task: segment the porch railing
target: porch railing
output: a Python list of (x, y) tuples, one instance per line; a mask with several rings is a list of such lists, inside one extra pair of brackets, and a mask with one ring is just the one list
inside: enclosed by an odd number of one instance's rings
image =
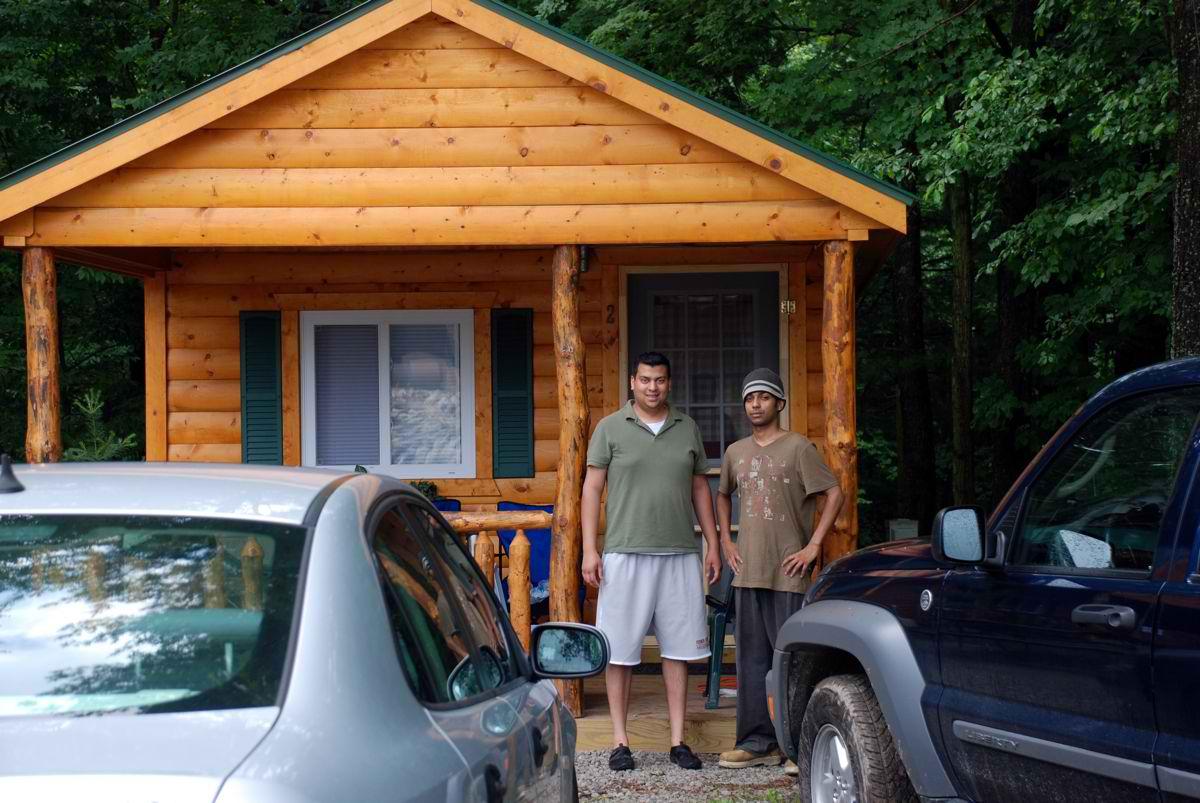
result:
[(514, 511), (510, 512), (452, 513), (447, 516), (448, 523), (462, 536), (477, 534), (473, 556), (490, 586), (493, 581), (497, 557), (492, 537), (497, 530), (517, 530), (508, 551), (509, 617), (523, 648), (529, 651), (531, 628), (531, 604), (530, 543), (525, 533), (525, 529), (550, 529), (552, 521), (551, 514), (541, 511)]

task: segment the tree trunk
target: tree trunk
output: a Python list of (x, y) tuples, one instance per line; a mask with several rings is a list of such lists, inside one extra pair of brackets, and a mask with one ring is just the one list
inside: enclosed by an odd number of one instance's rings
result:
[(853, 243), (846, 241), (829, 241), (824, 245), (824, 300), (821, 339), (826, 435), (826, 455), (829, 466), (845, 496), (843, 506), (823, 545), (822, 566), (856, 549), (858, 541), (858, 462), (856, 428), (855, 288)]
[[(1023, 338), (1028, 337), (1036, 330), (1035, 297), (1032, 288), (1021, 293), (1020, 262), (1000, 260), (996, 268), (997, 339), (996, 374), (1016, 401), (1012, 414), (1000, 423), (995, 434), (990, 489), (991, 501), (998, 501), (1008, 489), (1030, 456), (1019, 442), (1018, 434), (1024, 432), (1028, 426), (1029, 382), (1019, 363), (1019, 347)], [(1037, 151), (1031, 150), (1016, 154), (999, 181), (997, 202), (1002, 230), (1006, 231), (1021, 224), (1036, 208), (1038, 200), (1035, 162)], [(1037, 49), (1035, 21), (1037, 3), (1033, 0), (1013, 0), (1008, 59), (1018, 50), (1033, 55)]]
[[(577, 246), (557, 246), (554, 251), (552, 271), (552, 321), (556, 363), (560, 425), (556, 499), (553, 517), (550, 586), (550, 612), (553, 620), (581, 622), (579, 597), (582, 540), (581, 503), (589, 417), (585, 379), (585, 349), (581, 334), (579, 316), (580, 251)], [(581, 681), (557, 681), (564, 702), (576, 717), (582, 715), (583, 702)]]
[(968, 178), (961, 174), (946, 192), (951, 222), (953, 266), (952, 315), (953, 323), (953, 341), (951, 375), (951, 412), (953, 443), (953, 500), (956, 505), (972, 505), (975, 499), (974, 450), (972, 427), (973, 399), (973, 362), (972, 347), (974, 266), (973, 251), (971, 190)]
[[(1026, 430), (1028, 423), (1029, 384), (1019, 362), (1019, 349), (1022, 339), (1034, 334), (1036, 317), (1034, 290), (1020, 291), (1020, 265), (1001, 259), (996, 266), (996, 297), (997, 313), (996, 374), (1016, 401), (1012, 414), (999, 424), (994, 443), (994, 460), (990, 493), (993, 501), (999, 500), (1008, 489), (1030, 456), (1021, 446), (1018, 435)], [(1032, 212), (1036, 204), (1036, 190), (1033, 175), (1032, 154), (1026, 153), (1019, 156), (1001, 178), (998, 202), (1002, 226), (1006, 230), (1018, 225)]]
[(936, 494), (931, 399), (925, 342), (922, 278), (922, 218), (919, 208), (914, 205), (909, 209), (908, 230), (903, 254), (895, 263), (893, 285), (899, 353), (897, 363), (897, 445), (898, 459), (897, 512), (899, 516), (917, 520), (922, 533), (929, 532), (936, 505)]
[(53, 252), (47, 248), (31, 247), (24, 250), (22, 279), (25, 319), (27, 369), (27, 400), (26, 459), (29, 463), (57, 462), (62, 456), (61, 423), (59, 325), (56, 286), (56, 271)]
[(1200, 0), (1175, 0), (1175, 29), (1174, 44), (1179, 73), (1179, 113), (1177, 139), (1177, 155), (1179, 168), (1174, 198), (1173, 276), (1173, 321), (1172, 354), (1176, 357), (1200, 355)]

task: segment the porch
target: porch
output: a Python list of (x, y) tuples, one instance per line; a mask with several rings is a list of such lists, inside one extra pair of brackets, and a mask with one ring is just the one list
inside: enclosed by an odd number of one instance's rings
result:
[[(665, 687), (662, 675), (656, 670), (660, 660), (655, 641), (649, 636), (643, 650), (643, 667), (646, 672), (633, 675), (627, 724), (631, 748), (635, 750), (667, 751), (671, 747), (670, 728), (665, 705)], [(705, 675), (689, 674), (684, 741), (697, 752), (711, 753), (732, 749), (736, 735), (736, 698), (723, 695), (717, 709), (705, 709)], [(604, 677), (600, 675), (586, 680), (583, 687), (583, 716), (577, 719), (579, 750), (607, 750), (612, 748), (612, 727), (607, 700)], [(728, 635), (723, 653), (725, 663), (733, 664), (735, 647), (733, 637)]]

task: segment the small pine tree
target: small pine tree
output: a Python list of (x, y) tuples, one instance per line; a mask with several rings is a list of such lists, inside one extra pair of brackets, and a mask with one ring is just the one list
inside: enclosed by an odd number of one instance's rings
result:
[(87, 390), (81, 399), (76, 399), (73, 406), (85, 419), (86, 434), (81, 442), (65, 449), (62, 460), (68, 462), (85, 462), (122, 460), (137, 448), (137, 436), (132, 433), (122, 438), (106, 427), (101, 420), (104, 406), (102, 396), (97, 388)]

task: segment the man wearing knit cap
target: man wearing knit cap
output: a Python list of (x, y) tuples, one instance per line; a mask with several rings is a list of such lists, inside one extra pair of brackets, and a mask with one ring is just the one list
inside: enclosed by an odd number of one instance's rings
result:
[[(769, 369), (757, 369), (746, 375), (742, 388), (743, 405), (752, 427), (752, 435), (729, 446), (723, 458), (717, 503), (722, 552), (734, 572), (737, 682), (737, 739), (735, 749), (720, 754), (720, 767), (735, 768), (778, 764), (782, 761), (766, 702), (765, 677), (771, 666), (776, 636), (784, 622), (800, 608), (811, 570), (821, 554), (821, 545), (837, 517), (843, 498), (836, 480), (813, 443), (801, 434), (782, 430), (778, 418), (787, 401), (780, 376)], [(740, 496), (738, 542), (731, 538), (732, 494)], [(826, 498), (820, 521), (813, 527), (814, 512), (819, 495)], [(795, 775), (795, 764), (789, 761), (785, 771)]]

